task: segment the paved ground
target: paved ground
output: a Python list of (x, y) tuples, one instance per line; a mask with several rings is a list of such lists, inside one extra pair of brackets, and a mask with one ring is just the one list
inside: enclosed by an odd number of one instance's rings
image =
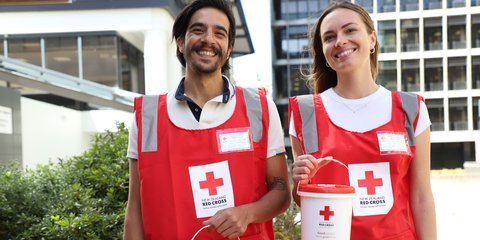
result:
[(480, 169), (468, 169), (466, 170), (454, 170), (432, 171), (432, 188), (435, 200), (436, 207), (438, 240), (480, 240)]

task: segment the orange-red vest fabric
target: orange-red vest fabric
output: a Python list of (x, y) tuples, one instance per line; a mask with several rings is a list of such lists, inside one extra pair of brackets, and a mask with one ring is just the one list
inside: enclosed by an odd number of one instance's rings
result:
[[(168, 115), (166, 95), (138, 97), (135, 101), (135, 110), (138, 127), (138, 162), (141, 190), (142, 213), (145, 239), (163, 240), (172, 239), (191, 239), (198, 230), (203, 227), (202, 223), (217, 211), (228, 206), (237, 206), (257, 201), (267, 192), (266, 177), (266, 162), (269, 118), (265, 91), (261, 89), (243, 89), (236, 86), (236, 105), (233, 115), (225, 122), (217, 127), (207, 129), (195, 130), (184, 129), (173, 124)], [(250, 224), (241, 239), (273, 239), (272, 220), (264, 223)], [(238, 144), (228, 145), (221, 145), (221, 141), (230, 139), (230, 143), (239, 134), (248, 133), (250, 148)], [(223, 239), (219, 234), (205, 230), (200, 232), (196, 239)], [(234, 147), (242, 146), (240, 150)]]
[(290, 116), (293, 116), (296, 133), (302, 145), (304, 153), (311, 154), (317, 158), (331, 156), (347, 165), (349, 170), (335, 163), (329, 164), (321, 168), (311, 180), (312, 183), (320, 183), (341, 184), (355, 186), (356, 196), (353, 201), (353, 213), (351, 233), (351, 240), (378, 239), (416, 239), (416, 235), (410, 203), (410, 189), (409, 167), (415, 153), (414, 131), (418, 118), (418, 110), (421, 97), (410, 93), (398, 92), (392, 92), (392, 116), (389, 122), (375, 129), (362, 133), (349, 131), (334, 124), (328, 116), (320, 95), (307, 95), (290, 98)]

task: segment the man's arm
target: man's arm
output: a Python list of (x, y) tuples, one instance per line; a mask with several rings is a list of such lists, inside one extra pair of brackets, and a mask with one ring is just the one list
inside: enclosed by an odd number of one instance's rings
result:
[(431, 188), (430, 177), (430, 131), (428, 128), (416, 138), (416, 150), (415, 155), (410, 166), (410, 177), (411, 205), (413, 212), (415, 227), (418, 238), (422, 240), (429, 239), (436, 239), (436, 221), (434, 200)]
[(262, 222), (270, 220), (287, 209), (290, 203), (290, 194), (288, 180), (288, 176), (286, 159), (284, 154), (273, 156), (267, 159), (267, 183), (269, 187), (269, 191), (260, 199), (256, 202), (251, 203), (232, 208), (222, 210), (203, 223), (206, 225), (211, 225), (211, 228), (214, 229), (223, 236), (232, 239), (242, 235), (246, 231), (248, 224)]
[(143, 240), (143, 226), (141, 209), (140, 190), (140, 184), (138, 172), (138, 160), (129, 159), (129, 172), (130, 176), (129, 185), (129, 192), (128, 199), (125, 216), (124, 231), (124, 236), (123, 236), (125, 240)]

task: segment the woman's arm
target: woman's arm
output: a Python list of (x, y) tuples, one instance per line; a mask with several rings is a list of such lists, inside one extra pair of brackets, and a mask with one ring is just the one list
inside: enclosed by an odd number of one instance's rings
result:
[(437, 239), (436, 230), (436, 221), (434, 200), (431, 188), (430, 177), (430, 130), (428, 127), (425, 131), (416, 137), (416, 152), (413, 160), (410, 166), (410, 175), (411, 205), (413, 212), (414, 219), (417, 236), (420, 240), (431, 239)]

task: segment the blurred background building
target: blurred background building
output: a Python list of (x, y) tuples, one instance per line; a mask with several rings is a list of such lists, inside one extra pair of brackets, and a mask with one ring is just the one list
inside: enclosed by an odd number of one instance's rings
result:
[[(369, 12), (374, 21), (380, 46), (378, 83), (391, 90), (398, 90), (418, 93), (425, 97), (432, 124), (431, 128), (432, 154), (432, 168), (455, 168), (467, 166), (478, 166), (480, 162), (480, 11), (480, 0), (353, 0)], [(275, 97), (283, 121), (286, 140), (288, 143), (288, 97), (297, 95), (311, 93), (301, 73), (307, 73), (312, 61), (309, 54), (309, 31), (331, 0), (272, 0), (272, 10), (273, 66)]]
[[(182, 69), (176, 57), (176, 48), (171, 36), (171, 30), (176, 14), (191, 0), (0, 0), (0, 163), (12, 160), (22, 163), (24, 167), (33, 167), (38, 164), (80, 154), (89, 147), (92, 136), (107, 129), (115, 129), (115, 121), (124, 122), (128, 125), (132, 118), (133, 98), (141, 94), (153, 94), (164, 93), (177, 86), (182, 74)], [(237, 24), (237, 37), (233, 53), (234, 57), (254, 52), (245, 20), (240, 0), (231, 0)]]

